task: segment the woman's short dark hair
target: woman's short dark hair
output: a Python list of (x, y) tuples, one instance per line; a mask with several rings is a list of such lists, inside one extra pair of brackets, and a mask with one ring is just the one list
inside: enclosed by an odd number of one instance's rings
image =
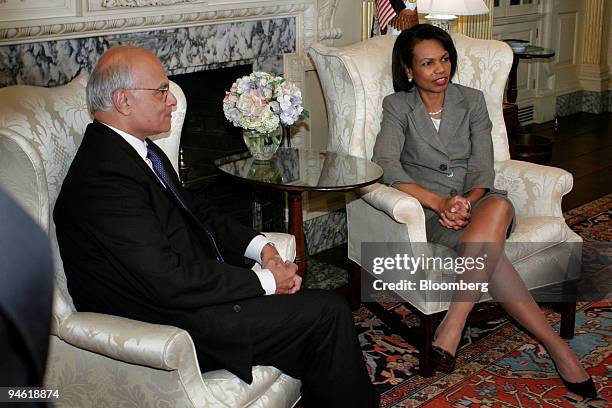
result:
[(447, 32), (435, 26), (428, 24), (418, 24), (409, 29), (402, 32), (398, 37), (394, 45), (392, 56), (392, 68), (393, 84), (395, 92), (404, 91), (409, 91), (414, 87), (414, 82), (409, 82), (404, 68), (405, 66), (413, 69), (414, 48), (420, 42), (424, 40), (431, 39), (439, 41), (445, 50), (449, 53), (449, 57), (451, 64), (451, 79), (456, 71), (457, 61), (457, 52), (451, 37)]

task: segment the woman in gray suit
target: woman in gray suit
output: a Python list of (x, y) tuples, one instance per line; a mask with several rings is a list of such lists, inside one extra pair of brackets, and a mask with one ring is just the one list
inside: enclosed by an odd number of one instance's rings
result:
[[(530, 295), (520, 277), (503, 252), (503, 245), (513, 225), (514, 209), (505, 192), (494, 188), (493, 149), (491, 135), (491, 124), (483, 95), (480, 91), (450, 82), (457, 66), (457, 53), (451, 38), (445, 31), (427, 24), (420, 24), (402, 33), (396, 41), (393, 51), (392, 69), (395, 93), (384, 98), (382, 126), (374, 147), (373, 160), (384, 169), (384, 182), (414, 197), (424, 206), (428, 241), (454, 248), (463, 255), (475, 255), (486, 242), (487, 252), (497, 254), (488, 260), (487, 277), (474, 270), (461, 279), (488, 280), (490, 292), (514, 319), (542, 341), (556, 365), (560, 375), (569, 390), (585, 397), (595, 397), (597, 393), (593, 382), (580, 364), (576, 355), (551, 327)], [(433, 346), (432, 358), (440, 370), (450, 371), (454, 368), (455, 355), (467, 317), (481, 293), (474, 292), (455, 295), (446, 315), (437, 330)]]

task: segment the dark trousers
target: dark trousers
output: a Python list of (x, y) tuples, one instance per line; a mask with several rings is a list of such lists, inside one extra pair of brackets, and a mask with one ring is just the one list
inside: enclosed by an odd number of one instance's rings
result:
[(277, 367), (285, 373), (302, 381), (302, 400), (307, 407), (376, 407), (379, 399), (369, 378), (358, 341), (350, 308), (344, 299), (330, 291), (305, 289), (294, 295), (276, 295), (242, 301), (242, 313), (248, 323), (253, 347), (254, 365), (267, 365)]

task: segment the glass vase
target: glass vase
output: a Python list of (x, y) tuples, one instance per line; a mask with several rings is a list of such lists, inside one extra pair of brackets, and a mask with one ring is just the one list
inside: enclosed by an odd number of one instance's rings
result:
[(266, 161), (271, 159), (276, 152), (282, 141), (282, 127), (281, 126), (269, 133), (262, 133), (252, 130), (243, 130), (243, 138), (247, 147), (253, 158), (257, 161)]
[(283, 181), (281, 170), (277, 167), (274, 161), (256, 161), (252, 165), (247, 176), (249, 179), (258, 181), (266, 183), (277, 184), (281, 184)]

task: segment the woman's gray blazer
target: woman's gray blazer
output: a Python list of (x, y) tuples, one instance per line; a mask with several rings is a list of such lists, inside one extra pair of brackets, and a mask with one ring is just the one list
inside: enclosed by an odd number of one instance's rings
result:
[(402, 183), (416, 183), (442, 196), (448, 196), (455, 192), (463, 196), (475, 188), (484, 188), (490, 191), (505, 194), (505, 192), (494, 189), (493, 148), (491, 136), (491, 123), (482, 92), (468, 87), (451, 83), (446, 90), (442, 119), (438, 133), (416, 88), (409, 92), (397, 92), (386, 97), (383, 101), (383, 114), (382, 125), (375, 144), (373, 154), (373, 161), (380, 165), (384, 171), (383, 181), (387, 184)]
[[(386, 97), (383, 101), (383, 116), (381, 128), (376, 140), (372, 159), (384, 169), (383, 181), (390, 185), (397, 183), (415, 183), (442, 196), (449, 196), (455, 193), (465, 196), (469, 191), (475, 188), (489, 189), (487, 195), (479, 200), (478, 205), (491, 195), (500, 195), (507, 199), (505, 191), (494, 189), (493, 148), (491, 134), (492, 126), (482, 92), (468, 87), (450, 83), (446, 91), (443, 114), (438, 132), (434, 126), (417, 90), (413, 89), (409, 92), (397, 92)], [(463, 230), (456, 231), (440, 226), (435, 212), (429, 209), (425, 209), (427, 240), (453, 247), (458, 242)], [(510, 234), (514, 221), (509, 229)]]

